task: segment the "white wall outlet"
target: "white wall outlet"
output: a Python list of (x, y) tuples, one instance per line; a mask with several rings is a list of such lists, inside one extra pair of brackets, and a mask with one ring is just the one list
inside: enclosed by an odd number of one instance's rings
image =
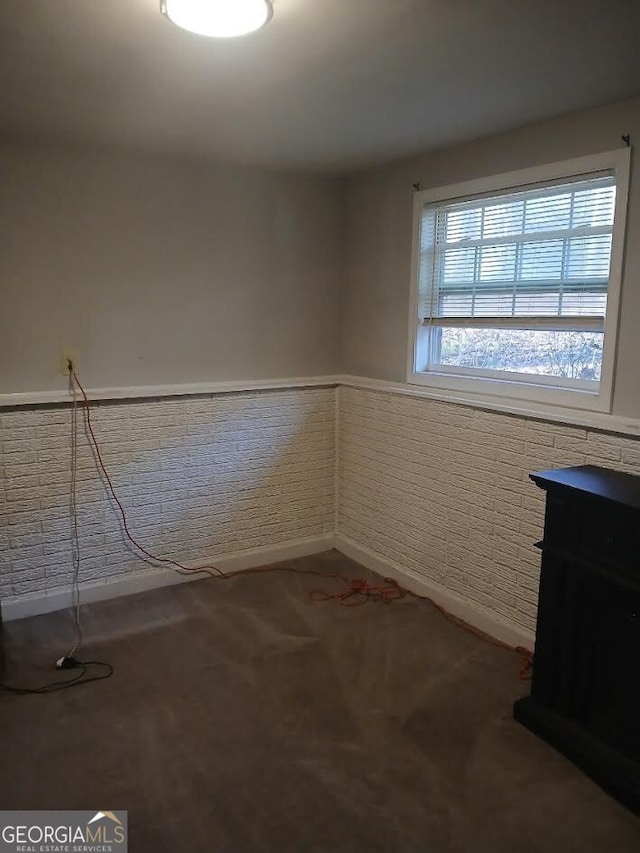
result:
[(78, 355), (76, 351), (66, 348), (62, 350), (60, 362), (60, 370), (63, 375), (68, 376), (70, 371), (69, 368), (69, 362), (71, 362), (73, 372), (78, 372)]

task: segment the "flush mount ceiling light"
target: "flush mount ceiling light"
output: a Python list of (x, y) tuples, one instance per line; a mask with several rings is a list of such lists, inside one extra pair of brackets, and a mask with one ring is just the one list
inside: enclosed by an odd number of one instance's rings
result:
[(172, 22), (183, 29), (205, 36), (226, 38), (240, 36), (259, 29), (269, 21), (272, 15), (272, 0), (161, 0), (161, 12)]

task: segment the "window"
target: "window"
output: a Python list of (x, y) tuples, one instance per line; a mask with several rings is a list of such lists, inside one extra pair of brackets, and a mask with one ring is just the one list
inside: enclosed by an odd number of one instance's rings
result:
[(602, 410), (610, 409), (629, 164), (628, 150), (624, 150), (416, 194), (412, 315), (413, 336), (408, 381), (453, 390)]

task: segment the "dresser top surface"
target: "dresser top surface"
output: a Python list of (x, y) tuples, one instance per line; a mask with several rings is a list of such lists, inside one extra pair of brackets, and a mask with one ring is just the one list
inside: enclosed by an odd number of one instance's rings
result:
[(537, 472), (530, 475), (531, 479), (541, 488), (546, 489), (557, 487), (568, 489), (598, 497), (640, 510), (640, 476), (589, 465), (568, 468)]

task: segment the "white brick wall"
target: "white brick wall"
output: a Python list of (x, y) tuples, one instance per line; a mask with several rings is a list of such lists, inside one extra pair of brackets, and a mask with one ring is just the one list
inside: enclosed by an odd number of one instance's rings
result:
[[(186, 562), (200, 562), (226, 554), (318, 535), (334, 530), (335, 390), (319, 389), (256, 392), (97, 405), (94, 410), (95, 430), (103, 450), (103, 457), (130, 518), (132, 532), (152, 551)], [(71, 583), (71, 553), (69, 505), (70, 473), (70, 409), (65, 406), (0, 412), (0, 597), (48, 592)], [(114, 577), (145, 568), (125, 546), (118, 518), (98, 477), (83, 431), (80, 437), (78, 497), (82, 560), (81, 577), (83, 581)]]
[(420, 398), (342, 387), (338, 391), (338, 532), (422, 577), (435, 582), (526, 631), (534, 631), (540, 554), (531, 544), (542, 536), (544, 493), (528, 479), (531, 471), (581, 464), (595, 464), (640, 474), (640, 441), (581, 428), (548, 423)]
[[(640, 440), (385, 392), (342, 388), (271, 391), (105, 404), (95, 407), (95, 425), (106, 463), (128, 511), (132, 530), (150, 550), (191, 564), (222, 555), (330, 533), (336, 529), (351, 540), (528, 632), (534, 629), (540, 552), (531, 546), (542, 534), (544, 495), (527, 477), (531, 471), (590, 462), (640, 474)], [(0, 412), (0, 597), (46, 593), (69, 585), (71, 578), (69, 495), (70, 410), (66, 406)], [(117, 516), (98, 477), (89, 447), (81, 434), (78, 491), (83, 581), (117, 577), (145, 568), (126, 547)]]

